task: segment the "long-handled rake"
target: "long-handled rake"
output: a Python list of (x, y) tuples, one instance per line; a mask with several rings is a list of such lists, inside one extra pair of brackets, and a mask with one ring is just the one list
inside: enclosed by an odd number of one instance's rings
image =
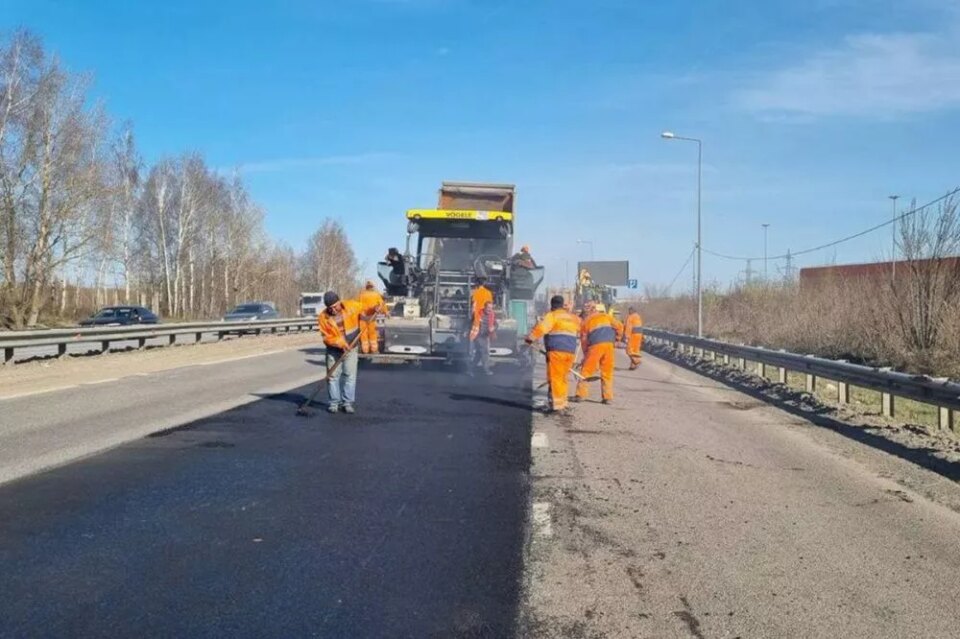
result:
[[(580, 373), (575, 369), (571, 368), (571, 373), (581, 381), (586, 382), (590, 382), (599, 381), (602, 377), (598, 374), (589, 376), (585, 376)], [(536, 390), (538, 390), (549, 384), (549, 381), (545, 381), (536, 387)], [(536, 350), (545, 356), (547, 353), (545, 350), (538, 348)]]
[(307, 417), (311, 414), (307, 409), (319, 393), (330, 381), (332, 376), (347, 356), (356, 346), (361, 339), (359, 334), (329, 369), (324, 379), (325, 384), (318, 383), (317, 386), (307, 399), (297, 408), (295, 416)]

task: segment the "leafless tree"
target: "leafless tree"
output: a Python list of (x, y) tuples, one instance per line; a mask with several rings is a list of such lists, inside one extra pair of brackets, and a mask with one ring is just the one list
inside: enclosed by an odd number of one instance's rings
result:
[(916, 203), (912, 203), (912, 214), (902, 218), (899, 230), (898, 247), (902, 260), (895, 275), (887, 279), (890, 297), (894, 300), (896, 323), (903, 339), (921, 361), (928, 362), (940, 344), (941, 335), (948, 322), (957, 322), (960, 299), (960, 220), (956, 197), (949, 197), (935, 209), (915, 210)]
[(335, 220), (327, 218), (322, 224), (309, 238), (306, 250), (301, 259), (301, 280), (304, 290), (322, 291), (333, 290), (338, 291), (341, 295), (352, 294), (359, 288), (360, 269), (343, 226)]

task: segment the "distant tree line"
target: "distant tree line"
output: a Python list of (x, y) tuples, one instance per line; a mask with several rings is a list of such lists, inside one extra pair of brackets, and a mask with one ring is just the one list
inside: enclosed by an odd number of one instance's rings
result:
[(217, 316), (236, 303), (252, 300), (275, 301), (283, 314), (293, 313), (300, 290), (357, 289), (360, 270), (346, 233), (338, 222), (327, 219), (310, 238), (303, 254), (270, 239), (263, 228), (264, 210), (253, 201), (238, 172), (228, 177), (209, 167), (201, 155), (191, 152), (146, 164), (140, 156), (130, 124), (115, 128), (101, 107), (90, 102), (88, 77), (67, 72), (56, 57), (47, 54), (38, 38), (28, 32), (18, 32), (0, 40), (0, 326), (18, 328), (69, 320), (106, 304), (128, 303), (146, 305), (167, 318), (200, 318)]

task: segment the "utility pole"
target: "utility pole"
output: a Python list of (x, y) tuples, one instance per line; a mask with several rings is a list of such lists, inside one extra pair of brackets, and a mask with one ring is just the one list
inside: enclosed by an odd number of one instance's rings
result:
[(701, 212), (702, 178), (702, 139), (678, 136), (670, 131), (664, 131), (660, 137), (669, 140), (682, 140), (696, 143), (698, 148), (697, 177), (697, 207), (696, 272), (697, 316), (698, 337), (703, 337), (703, 309), (702, 286), (702, 237)]
[(787, 283), (792, 282), (793, 278), (793, 271), (792, 256), (790, 250), (788, 249), (785, 260), (786, 263), (784, 271), (784, 276)]
[(764, 280), (767, 281), (768, 279), (768, 261), (767, 240), (769, 223), (762, 223), (764, 239)]
[(896, 268), (897, 254), (896, 245), (897, 223), (897, 213), (896, 202), (900, 195), (891, 195), (887, 197), (892, 201), (892, 252), (891, 256), (892, 270), (892, 276), (894, 280), (896, 276)]

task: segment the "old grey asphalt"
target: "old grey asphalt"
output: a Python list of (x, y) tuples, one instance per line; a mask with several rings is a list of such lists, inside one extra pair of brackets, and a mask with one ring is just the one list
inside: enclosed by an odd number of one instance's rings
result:
[(960, 567), (960, 490), (954, 480), (844, 436), (845, 429), (826, 429), (663, 360), (648, 356), (638, 372), (619, 371), (614, 405), (580, 404), (573, 419), (535, 417), (532, 477), (533, 533), (527, 552), (523, 635), (535, 637), (960, 637), (960, 602), (954, 594)]

